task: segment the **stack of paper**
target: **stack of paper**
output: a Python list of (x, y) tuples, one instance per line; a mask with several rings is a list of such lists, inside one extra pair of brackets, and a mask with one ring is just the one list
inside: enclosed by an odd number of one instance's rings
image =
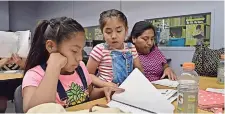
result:
[(161, 80), (153, 81), (150, 83), (164, 86), (173, 87), (177, 87), (179, 85), (178, 81), (174, 81), (167, 79), (163, 79)]

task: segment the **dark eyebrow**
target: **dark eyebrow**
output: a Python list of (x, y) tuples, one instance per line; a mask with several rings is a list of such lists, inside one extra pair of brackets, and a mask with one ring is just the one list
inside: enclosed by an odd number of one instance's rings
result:
[(118, 27), (115, 28), (118, 29), (122, 28), (122, 26), (118, 26)]
[(81, 49), (81, 47), (77, 45), (71, 45), (80, 49)]
[(106, 32), (108, 30), (111, 30), (111, 28), (106, 28)]
[[(116, 29), (121, 29), (122, 27), (123, 26), (120, 26), (116, 27)], [(106, 30), (113, 30), (110, 28), (106, 28)]]
[(142, 38), (150, 38), (147, 34), (146, 36), (142, 36)]

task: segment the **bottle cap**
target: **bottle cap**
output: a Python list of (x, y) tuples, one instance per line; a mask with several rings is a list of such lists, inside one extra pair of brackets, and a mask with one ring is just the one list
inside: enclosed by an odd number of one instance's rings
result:
[(187, 62), (183, 63), (183, 66), (181, 66), (185, 69), (193, 69), (191, 70), (195, 69), (195, 64), (191, 62)]

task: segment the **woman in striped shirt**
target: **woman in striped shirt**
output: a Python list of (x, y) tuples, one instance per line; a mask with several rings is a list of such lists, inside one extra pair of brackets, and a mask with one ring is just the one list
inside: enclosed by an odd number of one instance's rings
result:
[(142, 71), (142, 67), (140, 62), (138, 56), (135, 46), (131, 43), (124, 43), (125, 38), (127, 34), (128, 27), (127, 20), (126, 16), (121, 12), (117, 10), (113, 9), (112, 10), (108, 10), (101, 13), (99, 21), (101, 30), (103, 34), (106, 43), (99, 44), (94, 47), (90, 54), (90, 56), (87, 65), (88, 70), (90, 74), (95, 74), (95, 73), (98, 67), (98, 73), (97, 75), (99, 78), (92, 76), (93, 83), (94, 85), (99, 87), (110, 86), (117, 86), (117, 84), (121, 84), (131, 72), (132, 72), (133, 68), (138, 68)]

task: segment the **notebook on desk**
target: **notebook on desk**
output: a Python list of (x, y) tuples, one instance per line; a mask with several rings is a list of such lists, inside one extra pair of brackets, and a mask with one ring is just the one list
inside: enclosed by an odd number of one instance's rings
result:
[(141, 72), (136, 68), (133, 71), (127, 78), (119, 87), (125, 89), (125, 92), (118, 94), (114, 94), (112, 97), (112, 99), (108, 104), (109, 107), (115, 107), (119, 108), (123, 111), (125, 112), (138, 113), (173, 113), (174, 107), (161, 93), (161, 92), (157, 90)]

